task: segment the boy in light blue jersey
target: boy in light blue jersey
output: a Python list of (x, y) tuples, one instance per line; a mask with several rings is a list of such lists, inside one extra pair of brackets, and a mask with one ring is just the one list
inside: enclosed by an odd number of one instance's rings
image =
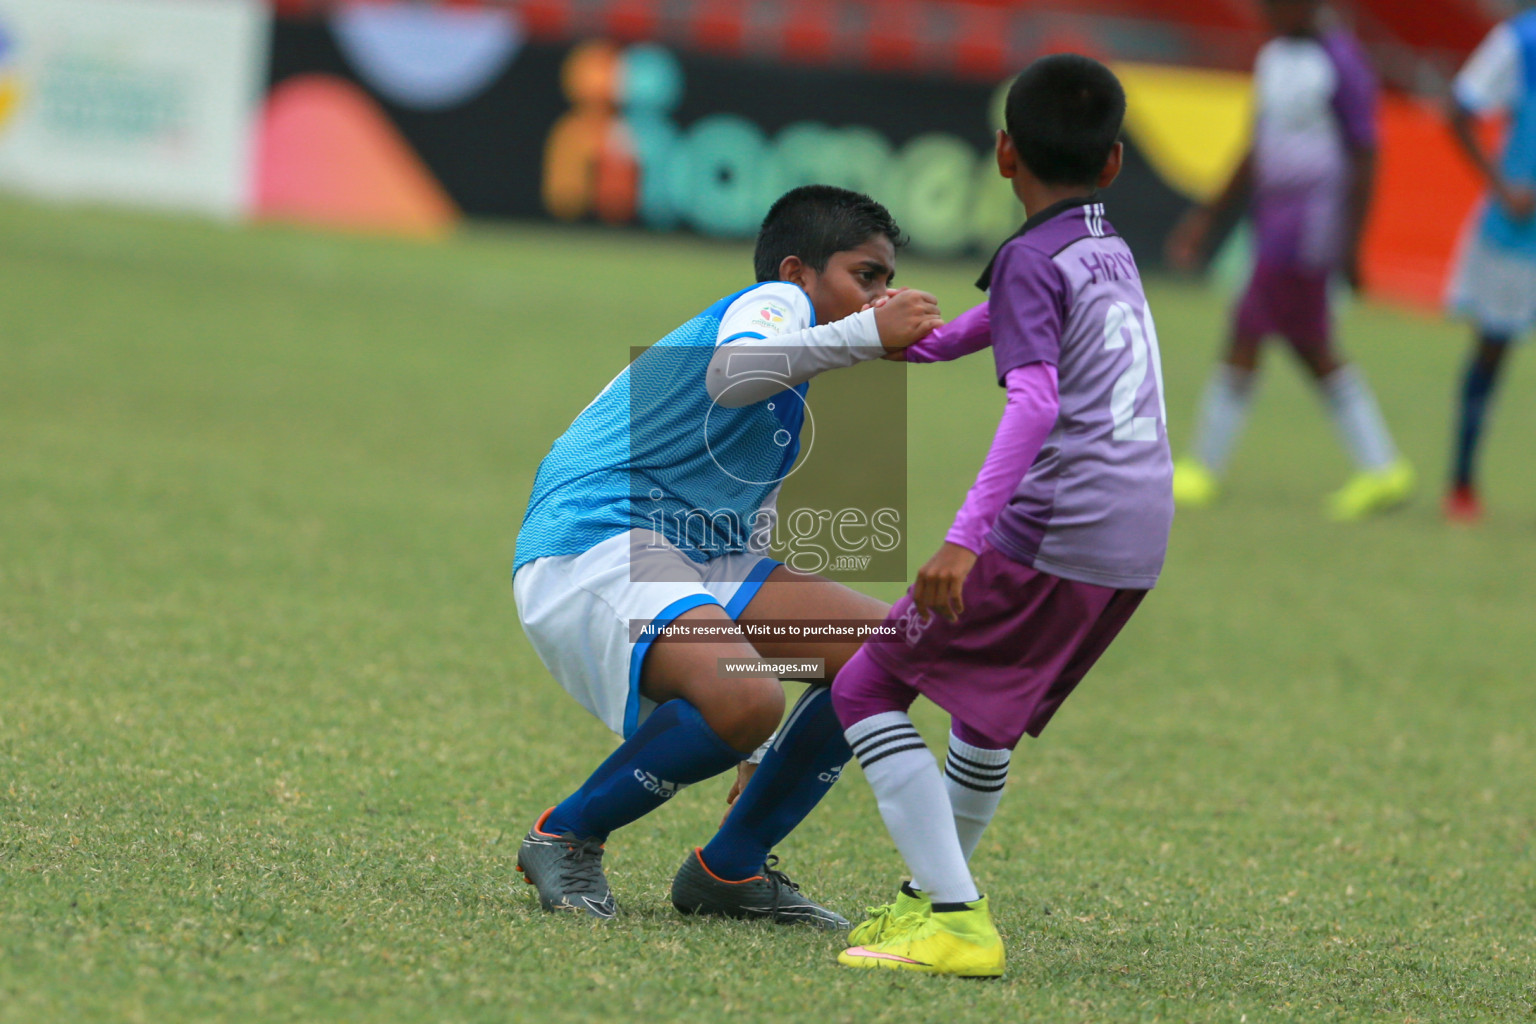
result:
[[(1443, 505), (1447, 517), (1456, 522), (1475, 522), (1483, 511), (1474, 480), (1475, 460), (1487, 409), (1510, 346), (1536, 324), (1536, 11), (1528, 11), (1496, 27), (1467, 62), (1455, 81), (1449, 116), (1458, 140), (1489, 186), (1489, 194), (1472, 216), (1451, 285), (1450, 304), (1473, 321), (1477, 336), (1463, 379), (1451, 483)], [(1506, 114), (1512, 119), (1502, 157), (1496, 160), (1486, 153), (1474, 132), (1475, 117)]]
[[(744, 639), (734, 627), (778, 619), (881, 620), (889, 606), (824, 578), (792, 572), (767, 555), (779, 486), (796, 462), (809, 379), (821, 372), (879, 358), (913, 343), (939, 324), (937, 303), (925, 292), (889, 290), (902, 233), (884, 208), (863, 195), (827, 186), (805, 186), (783, 196), (764, 218), (753, 261), (758, 284), (721, 299), (650, 347), (604, 389), (555, 443), (539, 469), (517, 543), (513, 584), (520, 620), (532, 645), (561, 686), (625, 740), (579, 789), (539, 817), (522, 842), (518, 865), (546, 908), (612, 918), (616, 907), (601, 865), (607, 835), (661, 805), (680, 789), (738, 766), (772, 735), (785, 709), (782, 687), (774, 675), (721, 675), (720, 658), (825, 658), (825, 681), (799, 700), (711, 843), (690, 853), (673, 883), (672, 902), (681, 911), (845, 928), (846, 920), (813, 902), (773, 866), (768, 852), (820, 801), (850, 755), (825, 687), (858, 648), (856, 641), (799, 643)], [(712, 633), (707, 643), (664, 634), (667, 625)]]

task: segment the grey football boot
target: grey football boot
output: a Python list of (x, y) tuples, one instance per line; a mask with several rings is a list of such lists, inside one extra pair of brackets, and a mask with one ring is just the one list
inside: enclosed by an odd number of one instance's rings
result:
[(672, 889), (672, 903), (680, 913), (735, 918), (761, 918), (784, 924), (805, 924), (828, 930), (846, 930), (851, 926), (845, 918), (805, 897), (785, 873), (777, 869), (778, 858), (770, 855), (761, 874), (736, 883), (723, 880), (708, 871), (697, 848), (690, 853), (674, 878)]
[(616, 905), (602, 868), (603, 844), (597, 839), (581, 839), (571, 833), (555, 835), (541, 830), (552, 808), (543, 814), (522, 840), (517, 859), (517, 869), (523, 873), (526, 882), (536, 887), (542, 907), (547, 911), (584, 913), (604, 921), (616, 915)]

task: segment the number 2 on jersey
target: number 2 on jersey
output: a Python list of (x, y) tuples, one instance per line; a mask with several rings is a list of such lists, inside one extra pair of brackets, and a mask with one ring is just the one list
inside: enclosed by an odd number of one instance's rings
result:
[[(1161, 363), (1155, 327), (1149, 315), (1145, 318), (1124, 301), (1114, 301), (1107, 315), (1104, 330), (1105, 349), (1115, 352), (1125, 347), (1128, 336), (1131, 347), (1132, 365), (1118, 377), (1113, 386), (1110, 403), (1113, 420), (1113, 438), (1117, 441), (1155, 441), (1159, 438), (1158, 421), (1166, 422)], [(1158, 402), (1159, 416), (1135, 416), (1137, 399), (1151, 363)]]

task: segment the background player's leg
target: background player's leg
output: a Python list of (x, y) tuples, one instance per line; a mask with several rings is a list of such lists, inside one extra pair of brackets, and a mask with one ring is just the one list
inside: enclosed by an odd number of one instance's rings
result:
[(1371, 472), (1385, 471), (1397, 460), (1398, 453), (1374, 395), (1362, 373), (1352, 365), (1343, 365), (1318, 379), (1337, 431), (1350, 455), (1361, 469)]
[(1364, 374), (1343, 360), (1333, 345), (1333, 312), (1329, 303), (1329, 275), (1321, 270), (1294, 270), (1286, 278), (1286, 303), (1281, 331), (1318, 384), (1318, 389), (1338, 437), (1358, 471), (1348, 485), (1329, 496), (1329, 514), (1337, 519), (1358, 519), (1401, 505), (1413, 492), (1413, 469), (1400, 455)]
[(1340, 441), (1360, 471), (1374, 472), (1386, 470), (1396, 458), (1396, 452), (1374, 397), (1362, 374), (1343, 360), (1334, 350), (1327, 275), (1323, 273), (1295, 273), (1290, 276), (1287, 292), (1289, 299), (1282, 333), (1305, 368), (1314, 378)]
[(1180, 506), (1199, 508), (1211, 504), (1219, 496), (1219, 481), (1248, 417), (1257, 376), (1256, 367), (1260, 342), (1254, 338), (1239, 337), (1232, 342), (1228, 358), (1217, 365), (1203, 391), (1197, 415), (1195, 435), (1188, 454), (1176, 460), (1173, 486), (1174, 499)]
[(1328, 509), (1330, 517), (1342, 521), (1356, 520), (1402, 505), (1410, 498), (1416, 482), (1414, 470), (1400, 454), (1391, 436), (1374, 395), (1363, 374), (1353, 364), (1342, 364), (1326, 351), (1320, 360), (1309, 361), (1339, 438), (1358, 468), (1356, 475), (1342, 488), (1328, 497)]
[(1233, 341), (1228, 358), (1217, 365), (1203, 392), (1192, 451), (1203, 467), (1217, 477), (1223, 473), (1247, 420), (1256, 379), (1259, 343), (1256, 339), (1238, 338)]
[(1452, 474), (1452, 488), (1446, 499), (1445, 510), (1448, 517), (1460, 521), (1473, 521), (1481, 515), (1481, 508), (1475, 487), (1476, 455), (1482, 436), (1486, 415), (1498, 382), (1511, 340), (1509, 336), (1484, 330), (1479, 336), (1463, 375)]
[(1356, 520), (1400, 505), (1410, 497), (1416, 479), (1412, 468), (1400, 455), (1385, 422), (1376, 399), (1361, 370), (1343, 360), (1333, 345), (1327, 273), (1314, 271), (1295, 271), (1290, 277), (1283, 333), (1316, 381), (1338, 437), (1359, 471), (1352, 480), (1328, 498), (1328, 513), (1337, 520)]
[(1244, 428), (1252, 400), (1262, 342), (1271, 329), (1270, 288), (1268, 281), (1271, 274), (1264, 265), (1258, 265), (1234, 315), (1231, 336), (1223, 360), (1217, 364), (1204, 389), (1197, 412), (1195, 434), (1187, 454), (1176, 460), (1173, 487), (1175, 502), (1186, 507), (1201, 507), (1211, 504), (1219, 495), (1219, 479)]
[[(757, 653), (746, 643), (693, 643), (663, 638), (652, 643), (640, 676), (642, 692), (660, 705), (578, 790), (555, 808), (542, 827), (543, 832), (601, 839), (666, 802), (681, 787), (713, 777), (737, 764), (769, 735), (783, 711), (783, 692), (777, 680), (754, 677), (721, 679), (718, 672), (719, 657), (754, 657)], [(703, 606), (684, 613), (677, 622), (730, 621), (720, 606)]]
[(1373, 393), (1363, 374), (1356, 366), (1338, 361), (1330, 352), (1324, 352), (1319, 356), (1305, 359), (1315, 378), (1341, 442), (1359, 469), (1366, 472), (1382, 472), (1388, 470), (1398, 458), (1398, 452)]
[[(813, 685), (796, 705), (715, 837), (704, 848), (701, 856), (710, 869), (725, 879), (742, 879), (760, 871), (770, 850), (779, 843), (813, 810), (837, 779), (851, 754), (825, 685)], [(889, 609), (885, 603), (821, 577), (800, 576), (780, 565), (769, 577), (738, 619), (744, 624), (780, 619), (853, 620), (881, 621)], [(766, 657), (825, 658), (828, 685), (859, 647), (858, 643), (820, 641), (809, 644), (764, 642), (753, 645)]]

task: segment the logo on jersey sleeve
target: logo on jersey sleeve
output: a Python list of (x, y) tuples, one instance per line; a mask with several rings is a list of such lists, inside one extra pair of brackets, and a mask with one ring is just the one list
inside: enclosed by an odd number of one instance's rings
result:
[(781, 334), (786, 330), (789, 311), (782, 305), (774, 301), (770, 301), (760, 307), (751, 323), (752, 326), (776, 335)]

